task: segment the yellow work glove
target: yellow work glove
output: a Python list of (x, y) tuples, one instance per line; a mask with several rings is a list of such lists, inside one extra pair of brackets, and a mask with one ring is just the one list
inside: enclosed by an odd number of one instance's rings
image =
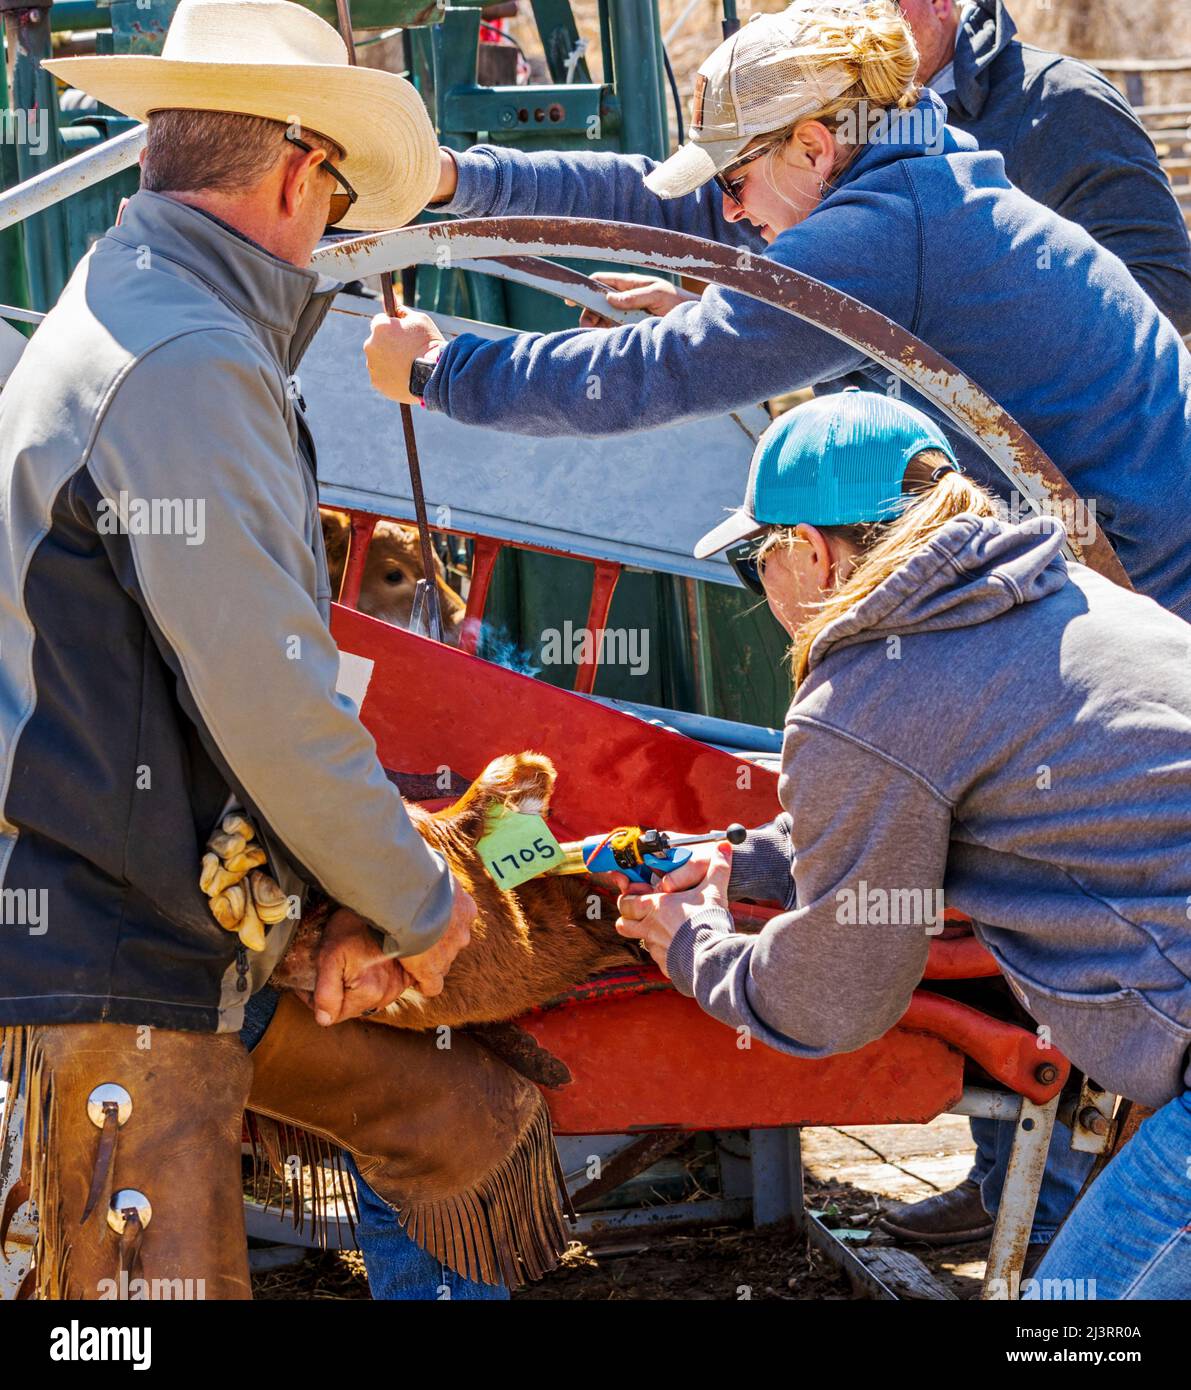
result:
[(243, 814), (235, 812), (224, 817), (219, 828), (208, 841), (208, 852), (203, 855), (199, 888), (209, 896), (211, 911), (222, 928), (236, 933), (246, 948), (259, 952), (265, 945), (265, 926), (281, 922), (288, 914), (288, 902), (275, 880), (261, 868), (267, 857), (263, 847), (249, 843), (255, 839), (255, 828)]

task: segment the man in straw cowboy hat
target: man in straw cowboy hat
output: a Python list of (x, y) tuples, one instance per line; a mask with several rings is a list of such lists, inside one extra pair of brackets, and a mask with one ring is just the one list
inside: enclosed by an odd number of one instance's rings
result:
[[(22, 1175), (0, 1224), (29, 1196), (40, 1215), (33, 1279), (40, 1296), (95, 1298), (193, 1281), (209, 1299), (249, 1296), (240, 1166), (244, 1105), (269, 1118), (261, 1139), (274, 1157), (347, 1149), (350, 1172), (365, 1171), (365, 1257), (392, 1296), (494, 1296), (506, 1279), (547, 1267), (562, 1240), (548, 1127), (537, 1090), (463, 1036), (441, 1051), (433, 1038), (354, 1021), (412, 987), (433, 996), (467, 936), (475, 905), (413, 828), (352, 705), (339, 695), (312, 444), (293, 375), (337, 288), (308, 267), (326, 225), (376, 229), (409, 221), (432, 194), (438, 163), (433, 130), (415, 91), (397, 75), (353, 67), (335, 29), (287, 0), (181, 0), (160, 56), (74, 57), (46, 66), (100, 100), (149, 122), (141, 189), (84, 258), (29, 346), (0, 400), (0, 750), (0, 1038), (0, 1078), (8, 1083), (3, 1126), (25, 1112)], [(295, 910), (316, 887), (346, 905), (327, 925), (313, 1011), (262, 988), (293, 933)], [(403, 1234), (394, 1211), (425, 1233), (419, 1248)], [(201, 891), (195, 870), (209, 841)]]

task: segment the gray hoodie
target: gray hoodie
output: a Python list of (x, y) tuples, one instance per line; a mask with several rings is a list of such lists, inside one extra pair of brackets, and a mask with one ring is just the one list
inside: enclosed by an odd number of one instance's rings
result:
[(787, 910), (755, 936), (736, 935), (725, 909), (699, 909), (677, 932), (667, 958), (673, 981), (709, 1013), (784, 1052), (812, 1058), (858, 1049), (897, 1023), (923, 973), (930, 938), (941, 929), (939, 897), (969, 916), (1023, 1004), (1048, 1032), (1040, 1034), (1101, 1084), (1151, 1106), (1164, 1103), (1187, 1086), (1191, 1014), (1191, 627), (1156, 604), (1062, 558), (1059, 523), (1046, 519), (1023, 526), (963, 515), (943, 528), (930, 545), (819, 635), (787, 720), (779, 796), (786, 813), (736, 852), (729, 895), (779, 901)]

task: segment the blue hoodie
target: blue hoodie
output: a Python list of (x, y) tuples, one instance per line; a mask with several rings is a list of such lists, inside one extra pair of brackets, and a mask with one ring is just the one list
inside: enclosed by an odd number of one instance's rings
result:
[[(659, 201), (641, 182), (654, 163), (638, 156), (517, 152), (484, 146), (459, 155), (458, 193), (443, 210), (466, 215), (566, 215), (660, 226), (750, 248), (852, 295), (910, 329), (977, 381), (1030, 432), (1096, 512), (1135, 585), (1175, 611), (1191, 611), (1191, 359), (1172, 326), (1134, 282), (1124, 264), (1081, 229), (1026, 197), (1006, 180), (1001, 154), (979, 151), (971, 138), (950, 128), (930, 139), (943, 103), (927, 91), (915, 113), (894, 116), (882, 139), (869, 142), (810, 216), (765, 247), (747, 223), (727, 223), (713, 184), (682, 199)], [(897, 389), (946, 428), (962, 464), (977, 480), (1007, 496), (1009, 486), (994, 465), (926, 402), (856, 350), (797, 318), (734, 293), (713, 290), (661, 318), (617, 329), (519, 335), (493, 342), (465, 333), (446, 347), (425, 390), (426, 405), (460, 420), (535, 435), (613, 435), (724, 412), (860, 370), (874, 390)]]
[(859, 1048), (897, 1023), (918, 983), (945, 904), (968, 915), (1018, 997), (1054, 1044), (1100, 1084), (1148, 1105), (1162, 1105), (1191, 1082), (1191, 625), (1060, 555), (1061, 527), (1051, 518), (1020, 526), (963, 514), (945, 525), (925, 548), (818, 635), (787, 719), (779, 797), (786, 813), (735, 852), (728, 896), (775, 900), (788, 910), (755, 935), (736, 934), (724, 908), (701, 908), (676, 932), (666, 962), (674, 983), (712, 1015), (783, 1052), (814, 1058)]

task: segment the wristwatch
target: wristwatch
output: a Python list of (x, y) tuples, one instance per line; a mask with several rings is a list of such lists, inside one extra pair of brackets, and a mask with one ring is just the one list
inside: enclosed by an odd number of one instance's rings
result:
[(419, 399), (423, 398), (426, 386), (436, 366), (440, 349), (436, 347), (430, 355), (414, 359), (411, 365), (409, 381), (409, 389), (411, 394)]

